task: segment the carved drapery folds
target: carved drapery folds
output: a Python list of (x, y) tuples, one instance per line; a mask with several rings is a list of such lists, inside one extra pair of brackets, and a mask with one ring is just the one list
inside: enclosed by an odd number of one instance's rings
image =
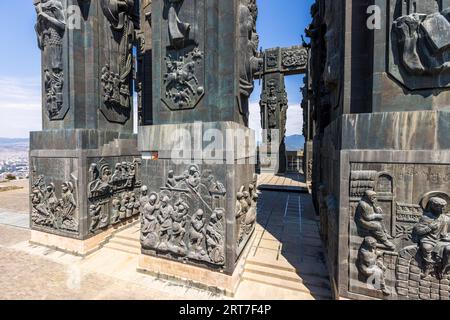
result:
[(431, 88), (442, 88), (447, 87), (450, 83), (450, 8), (443, 8), (443, 1), (427, 0), (422, 1), (413, 5), (412, 1), (402, 1), (398, 0), (395, 7), (391, 7), (391, 24), (392, 32), (390, 36), (393, 55), (390, 62), (390, 72), (405, 85), (411, 90)]
[(193, 27), (192, 23), (198, 23), (198, 21), (192, 21), (188, 22), (184, 21), (180, 18), (180, 11), (183, 11), (184, 0), (165, 0), (164, 18), (166, 19), (168, 25), (168, 29), (169, 44), (166, 49), (165, 63), (163, 69), (162, 100), (170, 110), (183, 110), (195, 108), (204, 95), (205, 91), (204, 86), (204, 53), (201, 45), (198, 40), (190, 36), (190, 32)]
[(105, 49), (105, 59), (101, 71), (102, 99), (101, 110), (105, 117), (111, 122), (124, 123), (130, 118), (130, 114), (132, 110), (132, 92), (133, 70), (133, 45), (135, 38), (135, 29), (139, 28), (138, 23), (139, 19), (136, 15), (135, 9), (138, 4), (135, 0), (101, 0), (101, 7), (110, 30), (107, 34)]
[[(65, 232), (78, 233), (79, 229), (79, 223), (77, 215), (77, 202), (75, 196), (75, 184), (69, 181), (65, 182), (57, 189), (54, 183), (47, 184), (43, 175), (42, 175), (32, 179), (31, 202), (32, 211), (31, 218), (32, 222), (35, 226), (43, 228), (48, 228)], [(56, 194), (57, 192), (62, 195), (59, 199)]]
[(138, 191), (142, 184), (138, 179), (138, 172), (140, 164), (140, 160), (136, 159), (131, 162), (125, 161), (116, 163), (113, 171), (109, 164), (104, 158), (96, 163), (91, 164), (89, 171), (90, 181), (87, 187), (88, 194), (90, 222), (89, 233), (95, 233), (118, 223), (132, 217), (139, 215), (140, 210), (139, 193)]
[(142, 194), (140, 199), (141, 211), (141, 243), (144, 251), (151, 252), (181, 260), (190, 260), (196, 262), (205, 263), (220, 267), (225, 264), (225, 211), (224, 207), (226, 191), (222, 183), (218, 182), (209, 170), (201, 172), (196, 165), (192, 165), (181, 175), (176, 175), (174, 171), (169, 171), (166, 186), (162, 187), (159, 192), (149, 192), (145, 185), (142, 189)]
[(42, 52), (42, 59), (44, 90), (44, 104), (47, 115), (50, 120), (60, 120), (64, 118), (65, 114), (63, 106), (64, 101), (63, 96), (64, 81), (63, 54), (63, 39), (65, 34), (66, 24), (66, 20), (61, 0), (35, 0), (34, 3), (37, 14), (37, 22), (35, 28), (38, 38), (38, 45)]
[(238, 12), (239, 31), (238, 36), (239, 42), (238, 46), (240, 51), (239, 58), (239, 68), (240, 76), (239, 80), (240, 96), (238, 100), (240, 105), (240, 111), (247, 121), (249, 112), (248, 107), (248, 100), (254, 89), (254, 77), (256, 72), (261, 70), (263, 59), (258, 55), (259, 45), (259, 37), (256, 31), (256, 25), (258, 14), (258, 10), (256, 0), (241, 0), (239, 5)]

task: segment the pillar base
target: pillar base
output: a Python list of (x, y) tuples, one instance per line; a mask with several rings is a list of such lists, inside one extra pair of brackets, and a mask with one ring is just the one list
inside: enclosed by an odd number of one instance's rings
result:
[(131, 226), (139, 220), (137, 217), (135, 217), (109, 228), (103, 232), (96, 235), (88, 239), (84, 240), (75, 239), (52, 234), (35, 230), (31, 230), (31, 235), (30, 244), (42, 246), (74, 255), (85, 257), (97, 251), (110, 240), (113, 235)]
[(248, 256), (251, 250), (252, 245), (256, 238), (255, 231), (237, 263), (234, 273), (230, 276), (222, 272), (218, 272), (195, 266), (181, 263), (166, 259), (140, 254), (137, 271), (146, 274), (162, 279), (169, 280), (184, 285), (210, 291), (217, 294), (222, 294), (229, 297), (234, 297), (241, 282)]

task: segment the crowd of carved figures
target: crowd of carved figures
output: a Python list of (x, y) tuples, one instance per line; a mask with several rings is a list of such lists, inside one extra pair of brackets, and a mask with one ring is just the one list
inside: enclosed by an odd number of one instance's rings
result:
[(224, 186), (214, 178), (211, 172), (207, 170), (202, 173), (196, 165), (192, 165), (181, 175), (176, 175), (174, 171), (169, 171), (166, 184), (159, 192), (150, 192), (147, 186), (142, 186), (140, 199), (141, 221), (141, 243), (144, 250), (149, 250), (178, 259), (188, 259), (208, 263), (219, 266), (223, 266), (225, 262), (225, 212), (223, 208), (226, 191)]
[(56, 119), (60, 118), (63, 107), (64, 70), (63, 65), (63, 39), (65, 34), (66, 24), (66, 20), (61, 0), (34, 0), (37, 16), (37, 22), (35, 28), (38, 38), (38, 45), (42, 52), (42, 60), (44, 79), (44, 90), (45, 94), (44, 101), (45, 110), (50, 120)]
[[(129, 119), (132, 106), (132, 86), (134, 62), (133, 49), (136, 39), (136, 30), (139, 29), (139, 17), (136, 11), (137, 0), (103, 0), (100, 2), (102, 11), (109, 27), (109, 32), (106, 33), (109, 40), (104, 47), (105, 53), (105, 60), (101, 72), (102, 95), (104, 106), (102, 106), (102, 111), (109, 121), (122, 123)], [(115, 55), (111, 55), (110, 50), (118, 53)]]
[(79, 221), (76, 213), (77, 207), (77, 202), (75, 198), (75, 187), (73, 183), (68, 181), (59, 186), (59, 190), (61, 194), (60, 198), (57, 197), (57, 188), (54, 183), (47, 184), (44, 177), (42, 175), (32, 180), (31, 204), (32, 210), (31, 219), (33, 224), (40, 227), (76, 233), (79, 231)]
[[(367, 170), (362, 183), (357, 183), (356, 178), (362, 179), (364, 171), (359, 171), (352, 174), (351, 197), (362, 193), (358, 191), (363, 184), (366, 188), (356, 208), (355, 219), (358, 235), (362, 240), (356, 261), (356, 266), (362, 281), (376, 281), (379, 286), (374, 289), (379, 290), (386, 296), (390, 296), (394, 293), (398, 296), (419, 299), (448, 299), (450, 291), (449, 285), (450, 277), (450, 218), (448, 211), (449, 195), (442, 192), (430, 192), (424, 195), (419, 204), (411, 205), (396, 203), (394, 212), (390, 213), (384, 211), (377, 198), (389, 199), (389, 194), (382, 188), (388, 184), (380, 182), (386, 175)], [(395, 216), (394, 228), (387, 227), (391, 220)], [(387, 284), (388, 280), (395, 284), (391, 289)]]
[(116, 164), (113, 171), (106, 159), (102, 159), (98, 162), (92, 164), (89, 170), (90, 177), (88, 187), (88, 193), (90, 224), (89, 231), (93, 233), (136, 216), (140, 214), (139, 189), (142, 184), (137, 178), (140, 164), (140, 160), (136, 159), (131, 162), (123, 161)]
[(257, 179), (255, 176), (254, 182), (248, 186), (248, 190), (243, 185), (237, 194), (237, 199), (235, 213), (236, 211), (236, 224), (237, 246), (238, 252), (241, 248), (241, 245), (246, 243), (246, 242), (251, 235), (254, 229), (256, 223), (257, 213), (257, 206), (258, 196), (256, 188)]

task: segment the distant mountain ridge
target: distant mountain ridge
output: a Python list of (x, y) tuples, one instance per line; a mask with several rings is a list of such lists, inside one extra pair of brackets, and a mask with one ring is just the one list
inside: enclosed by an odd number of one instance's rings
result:
[(291, 135), (293, 136), (288, 136), (285, 138), (286, 150), (289, 151), (296, 151), (303, 150), (304, 148), (305, 139), (304, 136), (300, 135)]
[(8, 145), (25, 144), (29, 144), (29, 139), (27, 138), (6, 138), (0, 137), (0, 145)]

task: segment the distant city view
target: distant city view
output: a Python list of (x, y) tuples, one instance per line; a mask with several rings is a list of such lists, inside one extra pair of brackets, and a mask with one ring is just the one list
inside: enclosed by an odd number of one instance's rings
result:
[(29, 146), (29, 139), (16, 139), (0, 138), (0, 181), (20, 179), (28, 178), (29, 172), (29, 162), (28, 158)]

